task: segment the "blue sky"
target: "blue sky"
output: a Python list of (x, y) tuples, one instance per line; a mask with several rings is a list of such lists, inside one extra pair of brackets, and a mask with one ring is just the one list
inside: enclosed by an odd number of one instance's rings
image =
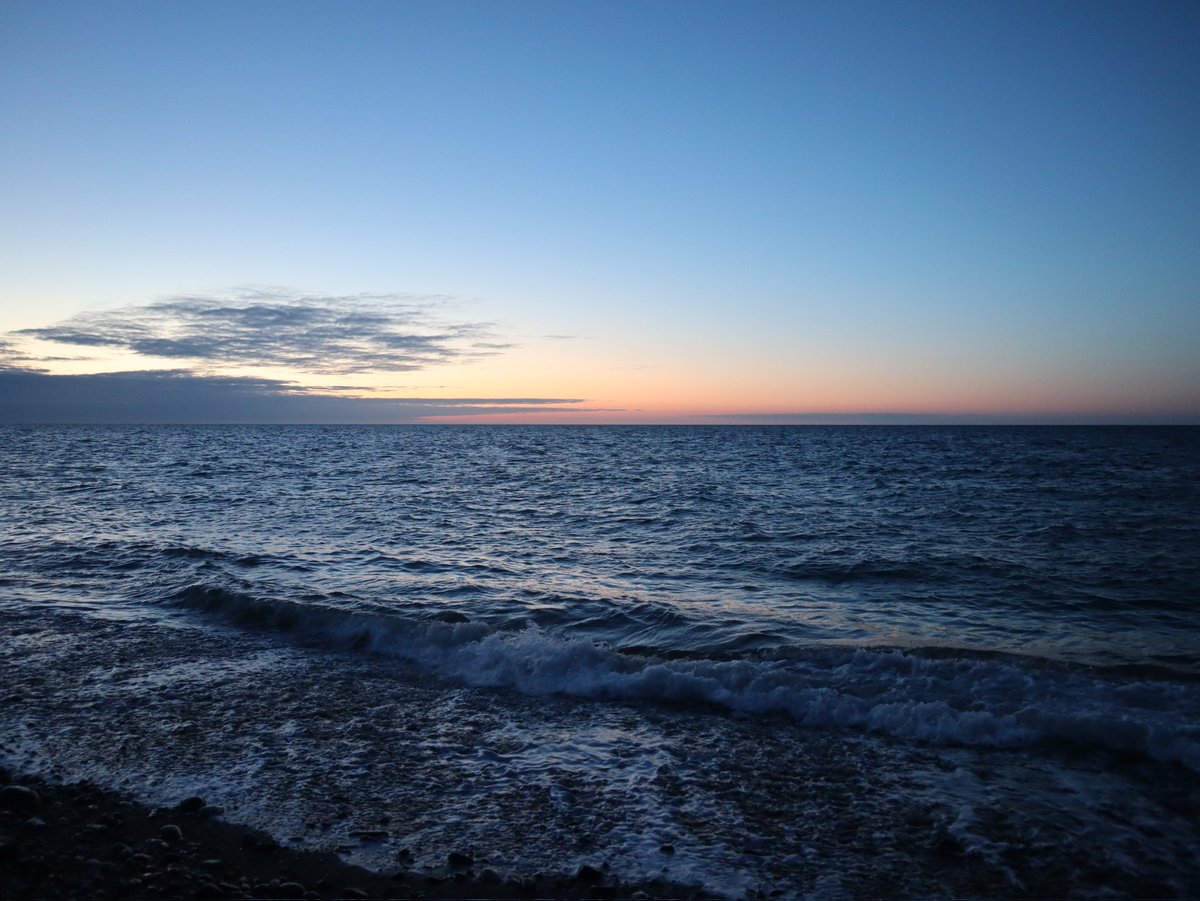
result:
[(1200, 8), (1193, 3), (9, 3), (0, 8), (0, 334), (16, 365), (62, 374), (181, 369), (202, 376), (280, 379), (300, 388), (327, 389), (328, 374), (238, 356), (164, 359), (126, 347), (54, 343), (31, 333), (110, 311), (123, 318), (172, 298), (199, 297), (234, 307), (265, 285), (283, 305), (363, 296), (425, 299), (420, 335), (469, 324), (495, 351), (442, 358), (419, 367), (356, 373), (341, 389), (400, 397), (580, 398), (573, 414), (547, 405), (546, 421), (698, 421), (710, 416), (851, 413), (1200, 420)]

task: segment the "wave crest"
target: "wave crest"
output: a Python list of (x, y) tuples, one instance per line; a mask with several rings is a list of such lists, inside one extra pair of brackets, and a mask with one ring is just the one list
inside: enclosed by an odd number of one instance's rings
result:
[(896, 649), (808, 648), (778, 660), (761, 657), (714, 660), (625, 653), (594, 639), (553, 635), (532, 624), (517, 630), (498, 630), (479, 622), (402, 618), (387, 614), (257, 598), (225, 589), (195, 584), (175, 595), (175, 601), (246, 627), (292, 633), (330, 647), (402, 658), (447, 678), (474, 686), (513, 690), (530, 695), (561, 695), (590, 699), (708, 706), (744, 715), (784, 715), (805, 726), (859, 729), (922, 742), (1005, 748), (1051, 743), (1129, 753), (1200, 770), (1200, 685), (1164, 681), (1117, 682), (1089, 670), (1025, 666), (1014, 659), (973, 659), (944, 652), (933, 655)]

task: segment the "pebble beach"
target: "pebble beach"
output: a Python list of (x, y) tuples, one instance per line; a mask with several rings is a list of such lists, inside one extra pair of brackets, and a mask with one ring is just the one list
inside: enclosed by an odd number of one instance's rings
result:
[(346, 863), (330, 852), (288, 850), (264, 832), (224, 822), (221, 808), (193, 795), (171, 808), (153, 808), (86, 782), (58, 786), (29, 776), (15, 781), (7, 770), (0, 770), (0, 880), (4, 897), (13, 901), (150, 898), (241, 899), (423, 899), (654, 898), (703, 899), (712, 896), (664, 883), (622, 884), (615, 876), (586, 866), (571, 876), (554, 878), (539, 874), (504, 878), (489, 868), (478, 868), (468, 852), (450, 852), (440, 873), (414, 872), (400, 865), (391, 872), (372, 872)]

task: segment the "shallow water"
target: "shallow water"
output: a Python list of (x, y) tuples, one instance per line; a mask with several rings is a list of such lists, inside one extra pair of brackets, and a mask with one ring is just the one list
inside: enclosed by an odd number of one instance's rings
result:
[[(737, 896), (756, 889), (802, 895), (1058, 893), (1195, 895), (1200, 744), (1200, 430), (1121, 428), (79, 428), (4, 429), (0, 458), (0, 614), (5, 624), (0, 754), (11, 765), (93, 778), (163, 803), (197, 792), (297, 846), (332, 847), (373, 867), (439, 868), (456, 847), (502, 872), (569, 872), (585, 861), (630, 878), (665, 875)], [(383, 829), (387, 839), (365, 841), (351, 833)]]

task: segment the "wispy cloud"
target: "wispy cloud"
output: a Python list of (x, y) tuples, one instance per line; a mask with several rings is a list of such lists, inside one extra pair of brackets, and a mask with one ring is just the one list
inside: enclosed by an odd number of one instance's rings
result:
[(193, 295), (173, 297), (148, 304), (81, 314), (53, 326), (20, 330), (11, 334), (67, 345), (121, 349), (141, 356), (192, 361), (203, 371), (230, 365), (280, 366), (311, 373), (336, 374), (407, 371), (494, 354), (512, 346), (495, 340), (490, 322), (446, 322), (438, 315), (448, 298), (394, 294), (367, 294), (347, 296), (307, 295), (264, 289), (246, 289), (219, 296)]
[(41, 372), (45, 370), (32, 364), (36, 362), (28, 355), (19, 350), (6, 340), (0, 337), (0, 372), (6, 371), (27, 372)]

